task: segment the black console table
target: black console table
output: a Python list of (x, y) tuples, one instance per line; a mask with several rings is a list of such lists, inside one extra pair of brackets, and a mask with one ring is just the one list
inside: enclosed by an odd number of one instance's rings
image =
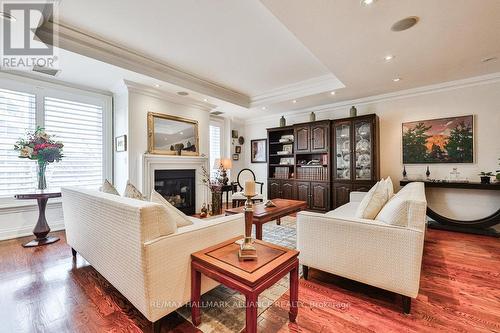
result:
[[(445, 230), (454, 231), (499, 237), (500, 237), (500, 233), (491, 227), (500, 223), (500, 207), (496, 212), (489, 216), (480, 219), (472, 220), (457, 220), (445, 217), (437, 213), (428, 207), (427, 208), (427, 215), (434, 220), (429, 222), (428, 226), (431, 228)], [(438, 181), (429, 181), (419, 181), (424, 183), (425, 187), (440, 188), (466, 189), (483, 190), (500, 190), (500, 183), (495, 183), (485, 184), (477, 182), (460, 182)], [(409, 183), (417, 180), (401, 180), (399, 185), (403, 186)]]

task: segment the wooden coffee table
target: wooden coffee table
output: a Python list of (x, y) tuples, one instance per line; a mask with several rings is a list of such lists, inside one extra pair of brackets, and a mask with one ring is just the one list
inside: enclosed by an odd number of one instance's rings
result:
[[(284, 217), (293, 213), (303, 210), (307, 208), (307, 202), (303, 201), (282, 199), (273, 199), (272, 201), (275, 203), (276, 207), (266, 207), (264, 203), (254, 204), (253, 207), (253, 223), (256, 227), (256, 238), (262, 241), (262, 224), (275, 220), (280, 224), (280, 218)], [(239, 207), (237, 208), (228, 209), (224, 212), (227, 215), (239, 214), (244, 212), (244, 207)]]
[(191, 255), (191, 292), (192, 322), (196, 327), (201, 323), (200, 310), (201, 273), (220, 283), (245, 295), (246, 299), (246, 333), (252, 333), (257, 332), (257, 325), (258, 295), (290, 273), (290, 303), (289, 320), (294, 322), (297, 316), (298, 288), (298, 251), (261, 241), (256, 240), (254, 244), (257, 249), (258, 260), (252, 261), (239, 261), (238, 256), (239, 245), (234, 242), (244, 237), (240, 236), (195, 253)]

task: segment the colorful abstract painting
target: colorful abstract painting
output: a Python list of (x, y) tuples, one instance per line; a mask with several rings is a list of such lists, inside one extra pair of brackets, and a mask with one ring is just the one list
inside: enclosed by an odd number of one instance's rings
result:
[(446, 118), (428, 120), (403, 123), (402, 127), (403, 161), (404, 164), (433, 163), (473, 163), (474, 134), (473, 133), (473, 115), (465, 116)]

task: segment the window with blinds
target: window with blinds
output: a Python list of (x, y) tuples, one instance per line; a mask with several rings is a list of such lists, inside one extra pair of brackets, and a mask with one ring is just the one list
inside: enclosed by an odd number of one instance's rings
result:
[(14, 145), (19, 138), (24, 137), (27, 131), (34, 131), (36, 120), (36, 96), (32, 94), (8, 90), (4, 89), (0, 89), (0, 196), (11, 196), (23, 190), (29, 190), (36, 187), (36, 164), (32, 161), (19, 158), (18, 152), (14, 150)]
[(103, 107), (50, 97), (44, 97), (44, 126), (47, 133), (54, 135), (56, 140), (63, 142), (64, 146), (63, 151), (64, 156), (61, 162), (50, 164), (47, 175), (51, 187), (74, 186), (80, 186), (92, 188), (97, 188), (102, 184), (103, 174)]
[(221, 146), (222, 142), (221, 133), (222, 131), (221, 126), (213, 125), (209, 125), (209, 147), (210, 151), (209, 152), (210, 163), (209, 167), (211, 168), (210, 172), (214, 178), (217, 171), (212, 169), (214, 165), (215, 160), (221, 158)]

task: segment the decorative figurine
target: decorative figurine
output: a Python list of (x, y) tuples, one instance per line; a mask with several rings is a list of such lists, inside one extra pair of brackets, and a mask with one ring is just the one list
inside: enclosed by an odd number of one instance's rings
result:
[(429, 166), (427, 166), (426, 174), (427, 178), (428, 180), (430, 176), (430, 173)]
[(204, 204), (203, 202), (200, 212), (200, 218), (206, 218), (208, 214), (208, 209), (205, 202)]
[(408, 178), (407, 177), (407, 172), (405, 168), (405, 166), (404, 164), (403, 173), (402, 174), (404, 179)]

